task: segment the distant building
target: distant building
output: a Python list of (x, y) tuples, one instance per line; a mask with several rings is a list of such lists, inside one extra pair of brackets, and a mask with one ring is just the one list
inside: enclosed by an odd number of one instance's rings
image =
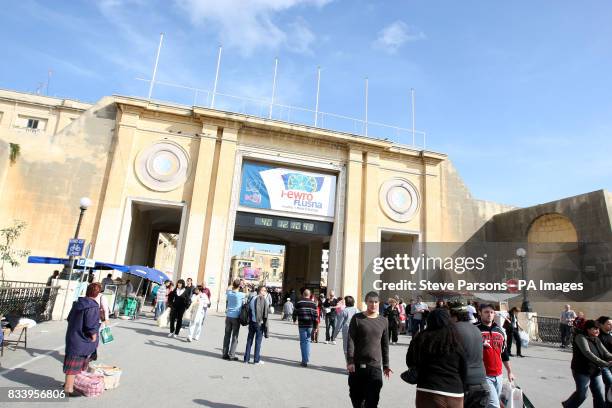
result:
[(284, 251), (274, 252), (263, 250), (259, 250), (251, 247), (237, 255), (232, 256), (231, 261), (230, 274), (230, 278), (229, 282), (236, 278), (241, 278), (251, 282), (264, 283), (271, 286), (282, 286), (284, 262)]

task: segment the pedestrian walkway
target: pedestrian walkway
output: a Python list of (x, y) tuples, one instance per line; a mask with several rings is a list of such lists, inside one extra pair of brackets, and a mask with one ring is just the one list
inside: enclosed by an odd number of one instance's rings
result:
[[(341, 341), (334, 345), (321, 343), (312, 345), (311, 361), (308, 368), (300, 367), (300, 354), (297, 325), (280, 321), (277, 314), (270, 323), (270, 337), (262, 342), (262, 359), (266, 364), (258, 366), (220, 359), (225, 317), (211, 312), (205, 321), (202, 336), (198, 342), (186, 342), (186, 329), (181, 330), (181, 337), (177, 339), (167, 338), (167, 329), (159, 329), (151, 319), (145, 318), (134, 321), (113, 320), (114, 342), (98, 347), (99, 361), (120, 366), (123, 370), (120, 388), (106, 392), (99, 398), (78, 397), (78, 407), (99, 407), (101, 403), (117, 406), (200, 406), (217, 408), (292, 407), (318, 407), (322, 406), (349, 407), (347, 379)], [(66, 322), (47, 322), (34, 327), (28, 340), (29, 350), (5, 351), (0, 370), (0, 387), (26, 386), (38, 389), (59, 388), (63, 381), (62, 365)], [(558, 349), (533, 346), (524, 350), (528, 358), (511, 360), (519, 384), (538, 408), (560, 405), (560, 401), (568, 397), (574, 388), (569, 365), (572, 354)], [(400, 344), (390, 347), (390, 363), (394, 373), (390, 381), (385, 380), (381, 394), (380, 407), (409, 407), (414, 405), (415, 388), (403, 382), (398, 376), (405, 368), (408, 336), (400, 336)], [(237, 356), (241, 359), (245, 348), (247, 329), (241, 327)], [(67, 404), (47, 404), (42, 406), (66, 406)], [(587, 401), (584, 406), (590, 407), (591, 402)]]

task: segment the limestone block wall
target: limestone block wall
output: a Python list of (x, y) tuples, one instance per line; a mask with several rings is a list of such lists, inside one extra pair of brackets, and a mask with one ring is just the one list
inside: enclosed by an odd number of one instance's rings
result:
[[(46, 111), (49, 118), (45, 132), (30, 132), (10, 126), (10, 116), (14, 116), (16, 111), (3, 114), (3, 124), (8, 125), (0, 127), (0, 142), (20, 144), (21, 153), (14, 164), (7, 163), (4, 155), (0, 160), (0, 175), (4, 174), (4, 182), (0, 182), (0, 218), (3, 226), (12, 223), (13, 218), (25, 221), (29, 225), (15, 247), (30, 249), (33, 255), (54, 256), (65, 256), (68, 239), (73, 236), (79, 212), (79, 199), (84, 196), (91, 198), (93, 204), (86, 212), (79, 236), (91, 241), (100, 209), (99, 202), (104, 188), (106, 171), (114, 133), (116, 110), (113, 98), (103, 98), (84, 112), (72, 109), (68, 116), (61, 114), (61, 109), (37, 105), (40, 116)], [(16, 270), (8, 269), (7, 279), (35, 281), (45, 281), (54, 267), (43, 265), (29, 265), (25, 263)], [(80, 104), (79, 109), (88, 106)], [(6, 109), (6, 103), (0, 109)]]
[(487, 227), (486, 223), (495, 215), (516, 209), (517, 207), (474, 198), (450, 160), (447, 160), (441, 164), (442, 170), (442, 204), (443, 241), (448, 242), (463, 242), (475, 238), (485, 239)]

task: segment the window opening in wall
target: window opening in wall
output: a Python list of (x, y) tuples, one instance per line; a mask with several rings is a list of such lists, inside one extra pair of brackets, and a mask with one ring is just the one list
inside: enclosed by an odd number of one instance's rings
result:
[(38, 129), (39, 121), (38, 119), (28, 119), (26, 127), (30, 129)]

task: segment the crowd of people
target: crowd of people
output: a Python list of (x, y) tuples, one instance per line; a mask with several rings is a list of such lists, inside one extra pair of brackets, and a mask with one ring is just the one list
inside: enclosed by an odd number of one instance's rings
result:
[[(514, 308), (500, 320), (493, 305), (438, 301), (433, 309), (419, 297), (406, 304), (398, 296), (381, 302), (376, 292), (370, 292), (365, 296), (366, 310), (360, 313), (352, 296), (336, 297), (333, 291), (316, 296), (304, 288), (299, 298), (290, 292), (282, 308), (281, 318), (297, 325), (302, 367), (309, 367), (312, 342), (317, 342), (325, 323), (325, 343), (334, 345), (340, 333), (348, 376), (349, 396), (353, 407), (377, 407), (384, 378), (393, 375), (389, 359), (389, 346), (397, 344), (400, 334), (411, 335), (405, 362), (407, 369), (401, 376), (404, 381), (416, 385), (416, 407), (500, 407), (504, 367), (508, 381), (515, 380), (510, 361), (512, 344), (516, 344), (516, 356), (522, 357), (518, 310)], [(594, 407), (606, 407), (605, 394), (612, 385), (612, 320), (605, 315), (594, 321), (574, 313), (568, 304), (561, 316), (561, 345), (566, 348), (570, 337), (573, 350), (571, 368), (577, 389), (562, 405), (567, 408), (579, 407), (586, 399), (587, 390), (590, 386)], [(236, 355), (240, 326), (247, 326), (248, 334), (242, 361), (262, 365), (262, 343), (269, 335), (269, 318), (274, 302), (265, 285), (255, 289), (244, 286), (244, 281), (237, 278), (227, 290), (225, 326), (221, 357), (226, 360), (239, 361)], [(97, 357), (98, 333), (108, 319), (108, 311), (101, 294), (101, 283), (89, 283), (85, 296), (75, 301), (68, 317), (64, 371), (66, 378), (64, 388), (68, 395), (74, 395), (74, 377)], [(179, 280), (175, 283), (167, 281), (155, 291), (154, 319), (169, 319), (169, 337), (179, 336), (186, 311), (190, 322), (186, 337), (188, 342), (199, 340), (211, 299), (210, 292), (205, 285), (194, 286), (191, 279)]]

